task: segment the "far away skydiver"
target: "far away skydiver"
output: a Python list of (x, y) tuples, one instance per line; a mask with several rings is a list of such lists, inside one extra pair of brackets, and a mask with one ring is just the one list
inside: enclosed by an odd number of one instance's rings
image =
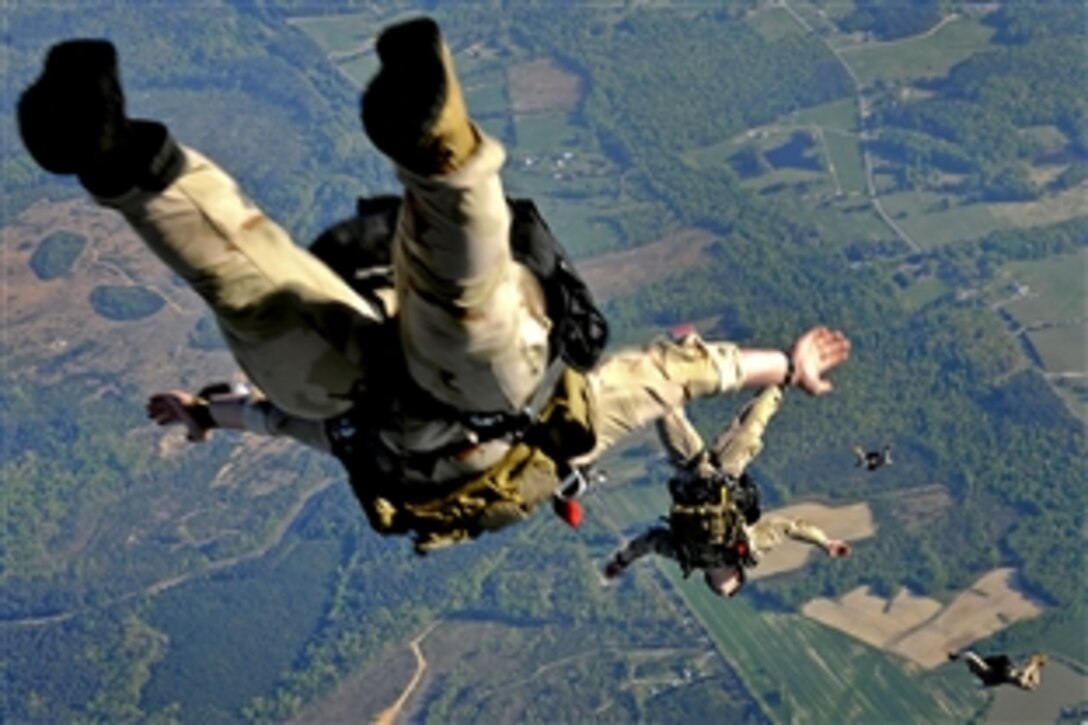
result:
[(864, 466), (868, 471), (874, 471), (886, 465), (891, 465), (893, 462), (891, 454), (891, 444), (887, 443), (881, 451), (870, 451), (866, 452), (860, 445), (856, 445), (853, 449), (856, 459), (855, 467), (860, 467)]
[(1026, 690), (1035, 690), (1041, 682), (1041, 671), (1047, 662), (1047, 655), (1040, 653), (1033, 654), (1019, 667), (1015, 666), (1011, 658), (1004, 654), (983, 657), (970, 650), (965, 650), (960, 652), (950, 652), (948, 658), (953, 661), (962, 659), (971, 671), (985, 687), (994, 687), (1006, 684), (1011, 684)]
[[(150, 248), (206, 300), (233, 355), (260, 394), (206, 401), (175, 391), (152, 397), (148, 413), (161, 424), (184, 423), (197, 440), (214, 425), (293, 437), (340, 458), (371, 524), (381, 533), (413, 534), (421, 552), (521, 520), (538, 504), (551, 498), (559, 475), (592, 461), (618, 438), (695, 398), (786, 381), (816, 395), (831, 389), (822, 375), (848, 358), (849, 343), (840, 332), (817, 326), (798, 338), (789, 351), (741, 349), (729, 342), (661, 341), (596, 362), (605, 341), (591, 299), (570, 267), (549, 282), (513, 256), (513, 239), (519, 233), (499, 177), (505, 150), (469, 119), (449, 51), (433, 21), (418, 18), (383, 30), (376, 45), (381, 67), (361, 98), (362, 123), (373, 144), (392, 160), (405, 190), (388, 226), (390, 273), (382, 284), (358, 290), (318, 257), (298, 245), (246, 197), (232, 178), (199, 152), (176, 143), (163, 123), (128, 118), (113, 45), (103, 40), (71, 40), (50, 48), (42, 75), (19, 98), (18, 119), (22, 140), (37, 163), (52, 174), (75, 175), (100, 205), (118, 210)], [(565, 263), (544, 223), (530, 210), (520, 222), (522, 230), (546, 238), (529, 252), (550, 251), (555, 270)], [(569, 307), (589, 304), (580, 319)]]

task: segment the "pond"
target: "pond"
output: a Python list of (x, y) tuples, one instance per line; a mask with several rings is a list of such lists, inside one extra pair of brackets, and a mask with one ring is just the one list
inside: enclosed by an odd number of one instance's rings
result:
[(802, 131), (794, 132), (787, 143), (765, 151), (764, 157), (775, 169), (790, 168), (817, 171), (823, 171), (823, 164), (815, 148), (816, 144), (809, 133)]

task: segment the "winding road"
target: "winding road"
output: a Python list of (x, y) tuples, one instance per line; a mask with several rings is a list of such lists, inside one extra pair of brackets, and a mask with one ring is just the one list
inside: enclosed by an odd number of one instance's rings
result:
[(416, 660), (416, 669), (412, 677), (401, 694), (394, 703), (384, 710), (374, 721), (375, 725), (392, 725), (406, 703), (420, 683), (427, 666), (426, 660), (422, 653), (421, 642), (438, 626), (439, 622), (433, 622), (410, 642), (409, 646)]

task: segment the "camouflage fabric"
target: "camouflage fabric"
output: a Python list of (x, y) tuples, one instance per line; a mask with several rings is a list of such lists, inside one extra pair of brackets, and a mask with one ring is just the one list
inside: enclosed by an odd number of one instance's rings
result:
[(677, 553), (677, 560), (686, 576), (691, 570), (739, 563), (735, 548), (737, 543), (746, 540), (743, 518), (723, 488), (719, 502), (691, 506), (675, 503), (670, 508), (668, 522)]
[(526, 519), (539, 503), (551, 498), (557, 487), (562, 462), (591, 448), (594, 442), (590, 421), (585, 377), (568, 369), (561, 377), (555, 393), (540, 413), (540, 421), (522, 441), (511, 445), (503, 458), (479, 475), (441, 485), (421, 486), (405, 485), (403, 473), (393, 464), (382, 470), (381, 453), (374, 455), (379, 443), (354, 451), (335, 451), (352, 475), (353, 488), (374, 529), (385, 535), (413, 534), (416, 552), (422, 554), (476, 537), (486, 531), (493, 531)]
[(207, 301), (236, 360), (250, 378), (279, 409), (302, 418), (326, 418), (346, 411), (352, 391), (363, 382), (362, 351), (374, 327), (384, 323), (384, 314), (376, 305), (361, 298), (341, 279), (307, 251), (295, 245), (285, 231), (269, 219), (243, 195), (232, 178), (195, 150), (184, 149), (186, 164), (182, 175), (162, 192), (153, 194), (135, 188), (119, 197), (98, 200), (120, 211), (153, 252)]

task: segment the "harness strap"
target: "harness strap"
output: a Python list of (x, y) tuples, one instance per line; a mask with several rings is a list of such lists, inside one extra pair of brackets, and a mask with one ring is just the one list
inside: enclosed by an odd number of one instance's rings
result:
[(486, 442), (507, 436), (512, 442), (522, 439), (531, 427), (537, 423), (541, 412), (553, 395), (560, 378), (567, 367), (561, 357), (556, 356), (550, 363), (540, 383), (526, 406), (516, 413), (499, 412), (495, 413), (459, 413), (460, 422), (475, 435), (477, 443)]

